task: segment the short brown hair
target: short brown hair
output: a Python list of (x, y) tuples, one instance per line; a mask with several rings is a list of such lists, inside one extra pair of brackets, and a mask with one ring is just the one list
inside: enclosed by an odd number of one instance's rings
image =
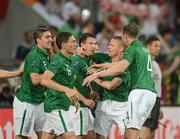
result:
[(123, 27), (123, 33), (125, 33), (131, 37), (133, 38), (137, 38), (139, 32), (139, 28), (138, 25), (134, 24), (129, 24)]
[(37, 44), (37, 43), (36, 39), (39, 38), (41, 38), (43, 35), (43, 33), (49, 31), (49, 28), (47, 26), (41, 25), (37, 27), (33, 34), (33, 37), (36, 44)]

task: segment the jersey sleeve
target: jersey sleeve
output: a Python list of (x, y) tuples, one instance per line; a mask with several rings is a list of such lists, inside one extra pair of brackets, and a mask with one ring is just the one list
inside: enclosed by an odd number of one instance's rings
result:
[(131, 46), (129, 46), (125, 51), (124, 56), (123, 54), (123, 59), (127, 60), (130, 64), (134, 61), (136, 55), (136, 51), (135, 47)]
[(61, 64), (59, 63), (61, 63), (59, 58), (57, 57), (53, 57), (48, 67), (48, 71), (49, 70), (55, 74), (58, 72), (60, 72), (60, 70)]
[(129, 81), (130, 79), (129, 78), (130, 76), (128, 71), (126, 71), (124, 72), (118, 75), (120, 76), (117, 77), (121, 78), (124, 83), (130, 82)]
[(28, 59), (27, 60), (28, 73), (40, 73), (40, 71), (41, 67), (40, 69), (41, 64), (40, 60), (35, 56), (32, 56)]
[(122, 79), (122, 83), (120, 84), (124, 84), (126, 88), (128, 88), (129, 90), (130, 84), (130, 79), (131, 81), (130, 74), (130, 73), (127, 69), (126, 71), (120, 74), (119, 75), (118, 77)]

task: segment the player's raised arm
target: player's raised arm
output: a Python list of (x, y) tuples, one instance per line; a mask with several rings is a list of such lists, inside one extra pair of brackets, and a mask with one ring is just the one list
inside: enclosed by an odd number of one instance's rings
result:
[(19, 69), (21, 70), (17, 69), (19, 70), (12, 71), (4, 70), (0, 70), (0, 78), (4, 78), (15, 77), (20, 76), (22, 74), (23, 70)]

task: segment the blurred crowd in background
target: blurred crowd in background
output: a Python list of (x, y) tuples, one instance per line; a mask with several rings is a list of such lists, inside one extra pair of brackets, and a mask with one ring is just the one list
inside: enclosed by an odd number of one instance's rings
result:
[[(72, 33), (78, 38), (83, 33), (88, 32), (92, 33), (96, 35), (98, 41), (99, 51), (106, 53), (107, 51), (109, 40), (115, 35), (121, 35), (123, 26), (129, 23), (137, 23), (140, 27), (140, 34), (139, 38), (143, 43), (150, 35), (156, 35), (160, 38), (161, 42), (161, 48), (160, 55), (156, 58), (161, 68), (163, 75), (162, 88), (162, 92), (161, 105), (180, 105), (180, 87), (179, 83), (180, 79), (180, 14), (180, 0), (111, 0), (39, 0), (40, 3), (46, 8), (48, 12), (58, 15), (58, 16), (62, 22), (62, 26), (56, 27), (52, 27), (58, 31), (67, 31)], [(0, 106), (5, 107), (11, 107), (14, 95), (20, 84), (20, 78), (15, 78), (11, 79), (0, 79)], [(34, 44), (33, 39), (33, 29), (24, 32), (24, 41), (19, 43), (14, 51), (12, 55), (14, 65), (19, 66), (23, 61), (26, 56), (31, 49)], [(27, 0), (27, 4), (33, 2), (38, 0)], [(3, 69), (3, 65), (0, 65), (0, 69)]]

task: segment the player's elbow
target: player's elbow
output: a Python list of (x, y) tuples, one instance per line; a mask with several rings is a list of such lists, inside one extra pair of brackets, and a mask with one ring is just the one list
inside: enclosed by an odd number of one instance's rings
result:
[(32, 85), (35, 86), (40, 84), (40, 81), (35, 79), (32, 79), (34, 80), (30, 80), (32, 81)]
[(107, 87), (108, 90), (112, 90), (115, 89), (115, 86), (111, 84), (110, 83)]

